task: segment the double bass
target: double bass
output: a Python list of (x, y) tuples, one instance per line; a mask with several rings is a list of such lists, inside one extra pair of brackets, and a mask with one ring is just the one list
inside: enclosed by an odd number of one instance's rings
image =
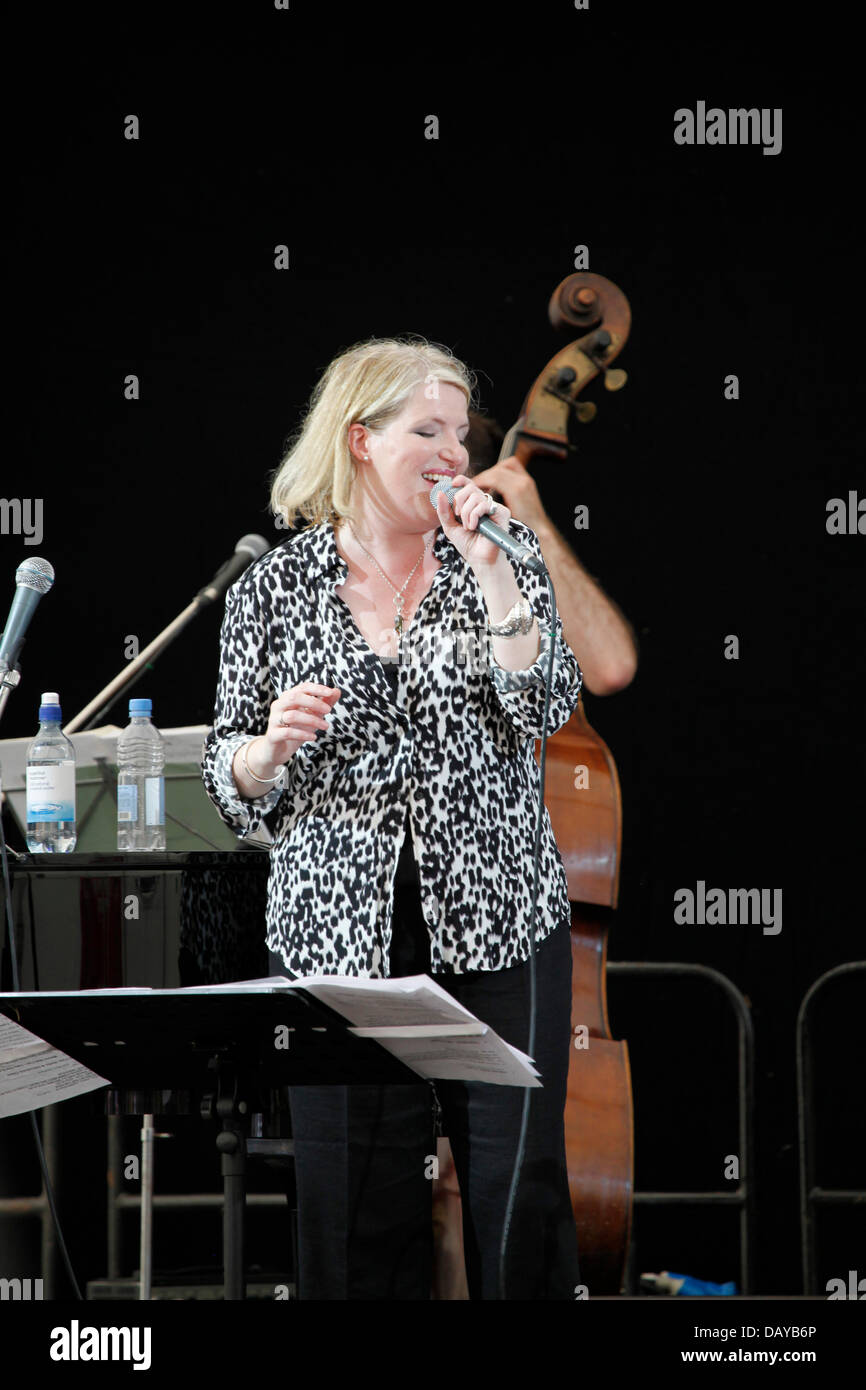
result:
[[(581, 1277), (590, 1293), (616, 1293), (622, 1287), (631, 1232), (633, 1180), (633, 1107), (627, 1042), (613, 1039), (608, 1020), (606, 976), (608, 922), (618, 900), (622, 826), (621, 792), (615, 762), (605, 742), (588, 723), (581, 698), (568, 723), (547, 740), (545, 801), (566, 873), (571, 910), (572, 982), (572, 1039), (565, 1116), (566, 1150), (571, 1198), (577, 1229)], [(584, 331), (551, 359), (528, 392), (520, 417), (505, 436), (499, 460), (514, 455), (529, 469), (540, 457), (568, 458), (574, 447), (569, 442), (569, 420), (585, 425), (596, 415), (595, 403), (579, 399), (584, 388), (601, 374), (606, 388), (615, 392), (626, 382), (626, 373), (610, 366), (628, 339), (632, 315), (626, 297), (614, 283), (589, 272), (578, 272), (564, 279), (551, 296), (548, 312), (553, 327), (576, 327)]]

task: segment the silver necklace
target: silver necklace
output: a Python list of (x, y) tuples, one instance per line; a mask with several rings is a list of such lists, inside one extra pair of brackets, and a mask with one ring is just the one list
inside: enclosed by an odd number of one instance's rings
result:
[(426, 544), (418, 560), (400, 590), (396, 588), (373, 556), (360, 541), (352, 528), (351, 523), (347, 523), (349, 530), (360, 547), (371, 560), (394, 593), (395, 618), (394, 629), (400, 639), (402, 635), (403, 627), (403, 612), (405, 605), (405, 591), (435, 538), (435, 533)]

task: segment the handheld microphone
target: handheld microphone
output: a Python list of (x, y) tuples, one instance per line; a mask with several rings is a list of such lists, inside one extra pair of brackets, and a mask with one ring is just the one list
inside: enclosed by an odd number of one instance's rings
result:
[[(500, 548), (513, 560), (518, 562), (540, 575), (547, 575), (547, 569), (542, 560), (528, 547), (491, 521), (490, 516), (483, 516), (478, 523), (478, 531)], [(430, 495), (431, 505), (436, 508), (439, 494), (444, 493), (453, 510), (453, 500), (459, 490), (451, 484), (440, 481), (433, 485)]]
[(208, 602), (213, 602), (234, 582), (253, 560), (258, 559), (270, 549), (270, 545), (262, 536), (255, 534), (247, 534), (237, 542), (233, 556), (221, 566), (210, 583), (199, 591), (198, 598)]
[(0, 673), (4, 674), (14, 668), (30, 622), (40, 599), (53, 585), (55, 574), (53, 567), (48, 561), (39, 557), (33, 557), (22, 562), (16, 571), (16, 592), (11, 605), (5, 629), (0, 637)]

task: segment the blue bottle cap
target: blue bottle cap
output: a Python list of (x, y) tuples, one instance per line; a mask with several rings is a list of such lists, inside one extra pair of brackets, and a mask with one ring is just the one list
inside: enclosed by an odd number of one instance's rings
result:
[(129, 713), (130, 717), (146, 715), (151, 715), (152, 711), (152, 700), (148, 698), (129, 699)]
[(39, 717), (40, 721), (50, 720), (60, 722), (61, 720), (61, 709), (59, 701), (59, 694), (56, 692), (44, 692), (41, 697), (41, 701), (39, 709)]

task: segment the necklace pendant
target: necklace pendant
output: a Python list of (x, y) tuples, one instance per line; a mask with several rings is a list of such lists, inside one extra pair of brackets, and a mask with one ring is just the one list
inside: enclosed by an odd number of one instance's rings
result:
[(403, 594), (397, 594), (394, 602), (395, 610), (395, 616), (394, 629), (400, 639), (403, 629), (403, 612), (405, 604), (405, 600)]

